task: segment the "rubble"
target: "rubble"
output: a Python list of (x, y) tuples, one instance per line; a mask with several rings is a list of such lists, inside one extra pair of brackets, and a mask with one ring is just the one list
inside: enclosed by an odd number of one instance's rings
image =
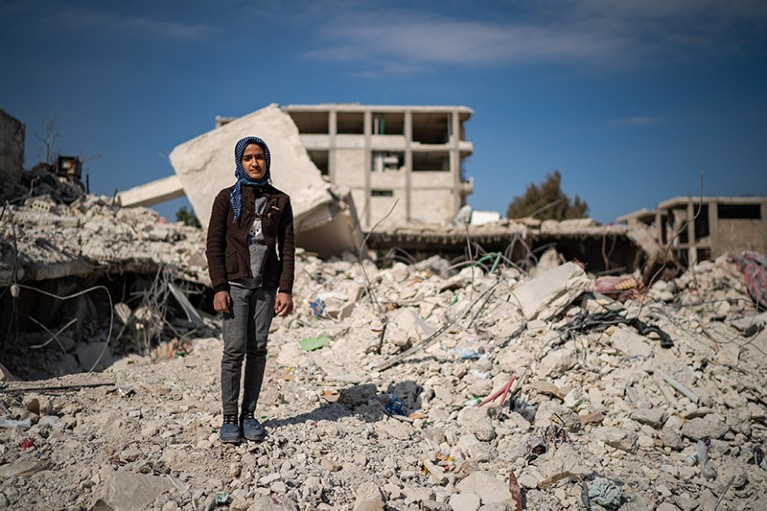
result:
[[(264, 442), (222, 446), (216, 435), (221, 421), (218, 383), (222, 343), (213, 318), (185, 302), (176, 320), (188, 323), (190, 333), (142, 355), (113, 350), (99, 360), (103, 334), (75, 338), (49, 327), (55, 339), (24, 361), (32, 367), (65, 348), (74, 361), (104, 368), (35, 382), (3, 379), (0, 386), (0, 508), (200, 510), (212, 508), (310, 510), (484, 510), (551, 509), (757, 509), (767, 489), (763, 452), (767, 439), (765, 384), (767, 380), (767, 316), (757, 311), (737, 266), (725, 257), (697, 264), (670, 282), (653, 282), (642, 292), (610, 297), (595, 292), (597, 278), (576, 265), (550, 257), (551, 268), (533, 276), (512, 263), (455, 265), (441, 258), (380, 266), (350, 254), (327, 261), (301, 252), (295, 287), (296, 314), (273, 321), (267, 378), (257, 412), (270, 433)], [(199, 232), (160, 222), (147, 210), (115, 210), (102, 197), (77, 217), (77, 204), (39, 212), (28, 205), (11, 208), (24, 278), (36, 275), (82, 276), (78, 261), (104, 272), (158, 266), (140, 257), (153, 251), (188, 280), (205, 283), (202, 267), (193, 265), (202, 245)], [(144, 317), (134, 303), (127, 309), (113, 306), (122, 312), (115, 328), (136, 336)], [(56, 252), (33, 240), (45, 239), (28, 217), (56, 224)], [(3, 220), (5, 275), (13, 275), (13, 230)], [(154, 288), (174, 293), (158, 277)], [(201, 320), (207, 330), (195, 331), (193, 322)], [(76, 228), (100, 236), (79, 237)], [(40, 263), (50, 253), (51, 269)]]

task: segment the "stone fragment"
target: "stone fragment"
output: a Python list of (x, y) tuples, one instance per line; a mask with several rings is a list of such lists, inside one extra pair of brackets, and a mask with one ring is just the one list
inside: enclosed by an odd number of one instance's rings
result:
[(646, 342), (645, 338), (632, 329), (619, 325), (612, 333), (609, 337), (614, 347), (619, 350), (627, 357), (642, 357), (646, 358), (651, 356), (653, 352), (652, 347)]
[(451, 511), (477, 511), (480, 507), (480, 497), (473, 493), (460, 493), (458, 494), (453, 494), (448, 501)]
[(550, 351), (541, 361), (539, 370), (541, 374), (552, 377), (557, 377), (566, 372), (577, 364), (577, 353), (574, 345), (568, 344), (561, 348)]
[(600, 427), (595, 430), (595, 436), (604, 443), (610, 446), (633, 454), (637, 451), (637, 446), (638, 436), (635, 432), (613, 427)]
[(666, 420), (667, 416), (665, 411), (659, 408), (653, 408), (651, 409), (637, 409), (632, 411), (629, 416), (632, 419), (642, 424), (646, 424), (656, 429), (661, 429)]
[(682, 425), (681, 432), (684, 436), (697, 440), (708, 438), (722, 438), (728, 432), (729, 428), (723, 419), (717, 414), (709, 414), (701, 418), (694, 418), (686, 422)]
[(367, 482), (360, 485), (355, 491), (356, 497), (353, 508), (353, 511), (383, 511), (385, 506), (383, 496), (378, 486), (372, 482)]
[(479, 441), (488, 442), (494, 439), (496, 435), (495, 431), (493, 427), (492, 421), (488, 415), (489, 407), (476, 407), (466, 408), (461, 411), (458, 416), (458, 421), (465, 429), (473, 434)]
[(508, 482), (500, 480), (491, 472), (479, 471), (471, 474), (456, 485), (456, 488), (462, 493), (473, 493), (479, 496), (482, 504), (487, 505), (495, 503), (511, 504), (511, 495), (508, 488)]
[(547, 320), (560, 313), (581, 294), (592, 288), (592, 281), (585, 273), (581, 267), (572, 262), (568, 262), (547, 271), (532, 279), (524, 281), (516, 286), (513, 290), (514, 294), (521, 304), (523, 313), (528, 320), (535, 319)]
[(176, 489), (169, 479), (152, 475), (136, 474), (124, 468), (118, 468), (111, 476), (106, 488), (105, 495), (100, 498), (94, 506), (101, 504), (108, 507), (105, 509), (123, 510), (146, 509), (164, 492)]

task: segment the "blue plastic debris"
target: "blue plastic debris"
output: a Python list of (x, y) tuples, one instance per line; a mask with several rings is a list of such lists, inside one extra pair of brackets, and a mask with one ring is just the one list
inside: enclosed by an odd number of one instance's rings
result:
[(404, 404), (400, 399), (395, 397), (387, 404), (385, 408), (386, 412), (392, 415), (405, 415), (404, 410)]
[(454, 351), (458, 354), (459, 358), (464, 359), (468, 359), (472, 360), (479, 359), (482, 353), (471, 348), (454, 348)]
[(319, 297), (314, 300), (309, 302), (310, 307), (313, 315), (316, 316), (320, 316), (325, 310), (325, 302)]

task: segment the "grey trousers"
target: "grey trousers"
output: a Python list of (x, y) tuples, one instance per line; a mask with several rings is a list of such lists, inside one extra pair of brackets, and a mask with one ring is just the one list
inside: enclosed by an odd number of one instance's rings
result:
[(232, 303), (230, 312), (223, 315), (223, 332), (224, 346), (221, 364), (221, 392), (224, 415), (237, 415), (243, 362), (245, 362), (243, 389), (242, 415), (255, 411), (265, 372), (268, 334), (273, 316), (276, 290), (263, 288), (247, 289), (231, 285), (230, 292)]

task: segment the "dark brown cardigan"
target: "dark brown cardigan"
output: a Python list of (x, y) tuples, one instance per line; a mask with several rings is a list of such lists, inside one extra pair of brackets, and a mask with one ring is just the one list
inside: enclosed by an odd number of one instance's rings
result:
[(264, 240), (267, 247), (267, 255), (263, 272), (263, 286), (270, 288), (278, 288), (279, 292), (291, 294), (294, 280), (295, 258), (295, 245), (292, 209), (289, 196), (270, 185), (265, 187), (242, 186), (242, 210), (237, 222), (233, 222), (234, 214), (230, 205), (230, 197), (231, 187), (221, 190), (214, 200), (207, 236), (206, 249), (209, 273), (214, 292), (230, 289), (228, 282), (242, 278), (252, 278), (247, 236), (256, 216), (255, 207), (255, 198), (262, 195), (267, 199), (262, 217)]

